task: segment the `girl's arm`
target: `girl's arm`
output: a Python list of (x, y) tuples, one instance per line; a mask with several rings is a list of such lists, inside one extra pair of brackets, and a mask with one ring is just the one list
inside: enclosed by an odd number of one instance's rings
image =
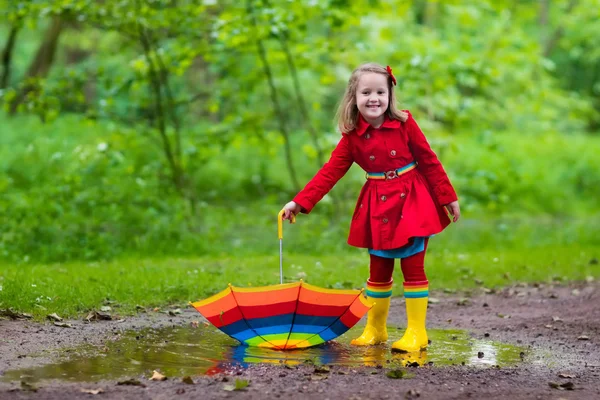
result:
[(302, 212), (308, 214), (312, 209), (333, 187), (346, 173), (352, 165), (353, 161), (348, 137), (345, 133), (333, 151), (329, 160), (308, 183), (295, 197), (293, 201), (302, 207)]
[(457, 201), (457, 195), (442, 165), (437, 156), (431, 148), (423, 133), (410, 113), (406, 125), (409, 138), (409, 146), (414, 157), (418, 164), (418, 169), (426, 179), (432, 188), (437, 201), (442, 205), (447, 205), (453, 202)]

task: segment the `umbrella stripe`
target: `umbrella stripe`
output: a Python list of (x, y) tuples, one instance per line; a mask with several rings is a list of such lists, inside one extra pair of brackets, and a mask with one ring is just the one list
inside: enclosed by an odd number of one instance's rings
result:
[(299, 284), (296, 284), (290, 287), (286, 287), (277, 290), (257, 291), (240, 290), (241, 288), (236, 287), (232, 288), (236, 298), (237, 303), (241, 306), (269, 306), (283, 302), (295, 302), (298, 297)]
[[(355, 300), (339, 318), (328, 328), (318, 334), (324, 341), (331, 340), (344, 333), (355, 324), (348, 324), (354, 320), (357, 321), (373, 306), (360, 292), (355, 298)], [(303, 342), (297, 345), (297, 347), (306, 347), (310, 346), (310, 337), (307, 342)]]
[[(280, 333), (277, 331), (269, 332), (271, 329), (287, 326), (287, 332), (291, 332), (291, 327), (294, 315), (293, 312), (289, 314), (264, 318), (249, 319), (218, 328), (230, 335), (238, 334), (245, 330), (255, 331), (255, 335), (258, 334), (262, 336), (261, 330), (271, 333)], [(296, 315), (293, 332), (317, 333), (328, 327), (338, 319), (337, 317), (321, 317)], [(297, 323), (300, 328), (295, 328)]]
[(289, 314), (294, 312), (296, 301), (291, 301), (278, 304), (274, 304), (268, 307), (262, 306), (239, 306), (244, 316), (248, 319), (263, 318), (281, 315)]

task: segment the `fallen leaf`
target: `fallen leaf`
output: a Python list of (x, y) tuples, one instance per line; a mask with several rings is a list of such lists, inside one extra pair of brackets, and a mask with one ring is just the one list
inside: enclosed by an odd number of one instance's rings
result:
[(457, 303), (458, 306), (464, 306), (470, 304), (470, 300), (466, 298), (462, 298), (458, 300)]
[(167, 380), (167, 377), (163, 375), (159, 372), (155, 370), (154, 370), (151, 378), (149, 378), (149, 380), (158, 381), (163, 381)]
[(100, 388), (101, 389), (86, 389), (82, 388), (80, 391), (83, 393), (95, 395), (102, 393), (104, 393), (104, 390)]
[(580, 292), (578, 289), (573, 289), (571, 293), (574, 296), (579, 296)]
[(56, 321), (59, 322), (63, 320), (63, 318), (62, 318), (55, 313), (54, 313), (47, 315), (47, 318), (52, 321)]
[(552, 318), (554, 323), (555, 322), (563, 322), (563, 321), (560, 317), (556, 316), (554, 316)]
[(26, 391), (37, 392), (38, 388), (34, 385), (25, 381), (21, 381), (21, 389), (22, 391)]
[(582, 335), (577, 338), (579, 340), (590, 340), (590, 337), (586, 335)]
[(310, 380), (313, 381), (317, 381), (324, 380), (328, 379), (328, 376), (323, 374), (314, 374), (310, 376)]
[(182, 382), (187, 384), (191, 384), (191, 385), (195, 384), (193, 380), (190, 376), (185, 376), (182, 378)]
[(107, 320), (112, 320), (112, 316), (110, 314), (98, 312), (96, 311), (92, 311), (86, 316), (85, 321), (92, 322), (90, 321)]
[(414, 389), (409, 389), (411, 390), (407, 391), (404, 397), (404, 398), (408, 400), (413, 399), (420, 397), (420, 393), (418, 390)]
[(191, 321), (190, 324), (191, 327), (194, 328), (198, 328), (199, 326), (199, 321)]
[(315, 368), (314, 373), (322, 374), (326, 374), (330, 372), (330, 368), (327, 366), (320, 366)]
[(136, 386), (145, 387), (147, 386), (138, 380), (132, 378), (124, 381), (121, 381), (117, 382), (117, 385), (123, 385)]
[(549, 386), (554, 389), (563, 390), (574, 390), (575, 388), (573, 383), (569, 381), (562, 384), (561, 384), (554, 382), (549, 382)]
[(72, 325), (68, 323), (60, 322), (54, 322), (54, 325), (60, 327), (68, 328), (72, 328)]
[(402, 379), (406, 377), (407, 375), (406, 371), (401, 369), (397, 369), (395, 370), (391, 370), (386, 373), (386, 376), (391, 379)]
[(429, 303), (432, 304), (436, 304), (440, 303), (440, 300), (436, 298), (432, 297), (429, 297)]
[(248, 380), (236, 379), (235, 384), (235, 385), (228, 384), (223, 387), (223, 390), (230, 391), (239, 391), (243, 390), (249, 385), (249, 381)]
[(109, 306), (103, 306), (99, 309), (103, 312), (108, 312), (112, 310), (113, 309)]
[(560, 373), (557, 375), (561, 378), (565, 378), (570, 379), (577, 378), (575, 377), (577, 376), (563, 373)]

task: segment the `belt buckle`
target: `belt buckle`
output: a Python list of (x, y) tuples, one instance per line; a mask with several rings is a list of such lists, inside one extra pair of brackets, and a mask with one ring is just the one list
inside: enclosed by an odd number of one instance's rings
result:
[(398, 177), (397, 171), (396, 170), (393, 170), (385, 172), (386, 180), (389, 180), (394, 179)]

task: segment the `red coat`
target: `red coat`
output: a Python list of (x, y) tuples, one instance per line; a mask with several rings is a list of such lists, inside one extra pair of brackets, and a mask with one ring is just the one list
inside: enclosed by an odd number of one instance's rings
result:
[(356, 130), (343, 135), (328, 161), (305, 187), (293, 200), (303, 208), (301, 212), (308, 213), (322, 199), (345, 174), (354, 161), (367, 172), (385, 172), (403, 167), (414, 161), (418, 162), (418, 167), (394, 179), (386, 180), (367, 180), (360, 193), (352, 219), (348, 243), (353, 246), (382, 250), (394, 249), (406, 245), (412, 237), (424, 237), (439, 233), (449, 224), (450, 220), (443, 206), (457, 200), (457, 196), (442, 166), (410, 112), (406, 122), (386, 119), (380, 128), (375, 129), (360, 116)]

